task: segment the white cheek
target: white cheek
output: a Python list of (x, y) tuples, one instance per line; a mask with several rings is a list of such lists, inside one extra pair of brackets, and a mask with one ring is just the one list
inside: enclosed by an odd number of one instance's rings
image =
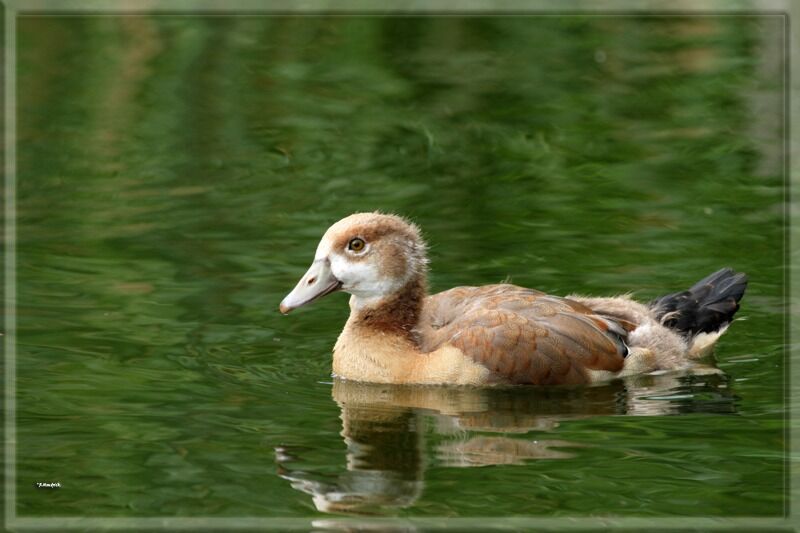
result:
[(343, 283), (343, 289), (347, 290), (358, 288), (366, 288), (367, 285), (371, 285), (378, 281), (379, 276), (376, 267), (365, 261), (361, 261), (353, 262), (343, 255), (337, 254), (333, 254), (329, 256), (331, 266), (331, 270), (335, 277)]
[(376, 266), (368, 261), (350, 261), (347, 257), (337, 254), (333, 254), (329, 256), (331, 264), (331, 270), (334, 276), (342, 282), (342, 289), (354, 295), (367, 298), (385, 295), (391, 293), (398, 288), (397, 280), (387, 279), (381, 276)]

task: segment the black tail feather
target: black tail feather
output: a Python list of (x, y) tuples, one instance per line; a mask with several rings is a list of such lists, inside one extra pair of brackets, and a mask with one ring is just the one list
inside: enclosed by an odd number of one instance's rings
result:
[(656, 316), (664, 325), (687, 335), (692, 335), (717, 331), (731, 321), (739, 307), (739, 303), (746, 289), (748, 280), (745, 274), (736, 272), (729, 268), (724, 268), (706, 277), (687, 290), (663, 296), (648, 304), (656, 311)]

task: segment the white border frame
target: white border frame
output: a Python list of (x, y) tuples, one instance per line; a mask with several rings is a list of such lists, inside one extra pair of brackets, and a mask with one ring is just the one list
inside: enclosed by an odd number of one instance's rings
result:
[[(87, 15), (98, 12), (108, 15), (177, 13), (269, 15), (315, 13), (350, 15), (455, 14), (495, 15), (510, 14), (553, 15), (601, 13), (621, 17), (629, 13), (675, 15), (778, 15), (784, 17), (785, 70), (783, 104), (784, 109), (785, 243), (787, 264), (785, 290), (800, 287), (800, 274), (789, 262), (800, 249), (800, 236), (790, 231), (790, 215), (796, 207), (790, 186), (795, 183), (800, 157), (798, 143), (790, 144), (790, 121), (796, 130), (800, 122), (800, 106), (788, 94), (797, 95), (800, 84), (789, 76), (793, 67), (797, 73), (798, 60), (790, 50), (800, 50), (798, 31), (790, 23), (792, 15), (800, 16), (800, 3), (789, 0), (697, 0), (685, 2), (665, 0), (412, 0), (400, 3), (387, 0), (341, 0), (334, 6), (323, 0), (126, 0), (6, 0), (4, 5), (5, 25), (4, 87), (5, 95), (5, 261), (4, 266), (5, 324), (5, 526), (7, 530), (82, 529), (231, 529), (293, 529), (362, 527), (378, 530), (391, 527), (441, 529), (515, 530), (525, 528), (572, 530), (607, 528), (642, 530), (646, 528), (751, 530), (794, 529), (800, 523), (791, 511), (798, 508), (800, 491), (790, 489), (800, 481), (794, 462), (800, 458), (800, 425), (794, 422), (798, 412), (797, 395), (790, 394), (790, 383), (800, 383), (800, 369), (786, 360), (787, 436), (785, 453), (789, 472), (788, 505), (782, 518), (675, 517), (653, 518), (625, 517), (543, 517), (407, 518), (287, 518), (143, 517), (107, 518), (59, 517), (37, 518), (16, 516), (16, 422), (15, 413), (16, 383), (16, 19), (19, 14)], [(798, 290), (785, 294), (789, 318), (800, 301)], [(787, 319), (785, 340), (800, 338), (796, 323)]]

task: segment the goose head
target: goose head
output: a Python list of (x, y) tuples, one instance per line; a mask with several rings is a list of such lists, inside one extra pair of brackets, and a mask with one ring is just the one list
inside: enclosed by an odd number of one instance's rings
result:
[(340, 290), (351, 294), (351, 308), (358, 309), (375, 306), (400, 291), (412, 281), (424, 278), (427, 264), (425, 245), (418, 228), (413, 224), (398, 216), (378, 213), (357, 213), (338, 221), (326, 231), (318, 245), (313, 262), (296, 286), (281, 302), (279, 309), (284, 314), (333, 292)]

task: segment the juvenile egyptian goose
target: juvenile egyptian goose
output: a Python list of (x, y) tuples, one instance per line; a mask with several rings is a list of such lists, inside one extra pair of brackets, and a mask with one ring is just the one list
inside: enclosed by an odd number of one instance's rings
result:
[(606, 298), (560, 297), (508, 284), (455, 288), (430, 296), (426, 294), (427, 249), (417, 226), (397, 216), (375, 213), (356, 213), (337, 222), (323, 235), (310, 268), (279, 306), (282, 314), (336, 291), (350, 292), (350, 316), (333, 350), (333, 372), (341, 378), (370, 382), (405, 384), (583, 384), (631, 374), (689, 367), (692, 360), (708, 353), (736, 313), (747, 284), (746, 275), (725, 268), (707, 277), (687, 291), (667, 295), (645, 305), (624, 296)]

